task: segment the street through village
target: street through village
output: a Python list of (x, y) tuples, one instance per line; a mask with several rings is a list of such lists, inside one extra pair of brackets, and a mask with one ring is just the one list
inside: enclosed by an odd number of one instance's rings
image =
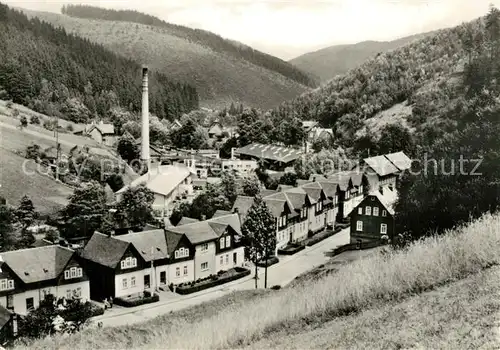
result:
[[(106, 311), (104, 315), (93, 318), (93, 326), (102, 321), (103, 327), (118, 326), (143, 322), (155, 317), (215, 299), (235, 291), (255, 289), (255, 283), (253, 270), (251, 276), (203, 291), (183, 296), (170, 292), (160, 292), (160, 301), (157, 303), (144, 305), (132, 308), (114, 307)], [(331, 260), (326, 254), (339, 246), (349, 243), (349, 227), (317, 244), (290, 256), (280, 256), (280, 262), (268, 268), (268, 288), (274, 285), (279, 285), (283, 287), (292, 281), (296, 277)], [(259, 268), (258, 288), (264, 288), (264, 268)]]

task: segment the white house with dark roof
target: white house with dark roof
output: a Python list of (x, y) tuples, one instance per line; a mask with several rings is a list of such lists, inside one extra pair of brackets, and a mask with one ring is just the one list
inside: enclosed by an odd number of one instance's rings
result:
[(193, 258), (194, 272), (193, 280), (206, 277), (212, 274), (238, 266), (242, 266), (244, 262), (244, 247), (240, 245), (241, 233), (241, 225), (238, 213), (230, 213), (232, 214), (219, 216), (211, 219), (173, 227), (167, 229), (167, 234), (173, 234), (182, 235), (186, 237), (190, 244), (189, 248), (194, 254)]
[(130, 187), (134, 187), (143, 184), (154, 193), (153, 211), (155, 217), (161, 218), (170, 216), (176, 204), (182, 201), (191, 201), (194, 196), (193, 185), (192, 183), (194, 174), (185, 166), (181, 165), (163, 165), (154, 167), (147, 173), (134, 180), (128, 185), (116, 192), (116, 200), (120, 201), (124, 192)]
[(89, 281), (85, 270), (78, 260), (74, 251), (70, 249), (56, 245), (47, 246), (0, 253), (0, 305), (18, 314), (25, 315), (31, 310), (37, 308), (46, 295), (51, 294), (58, 298), (77, 298), (85, 301), (90, 299), (90, 292)]

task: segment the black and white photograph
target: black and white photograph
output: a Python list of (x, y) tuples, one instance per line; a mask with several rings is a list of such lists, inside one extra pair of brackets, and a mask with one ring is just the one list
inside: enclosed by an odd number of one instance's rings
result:
[(0, 0), (0, 349), (164, 349), (168, 350), (265, 349), (392, 349), (500, 349), (500, 0)]

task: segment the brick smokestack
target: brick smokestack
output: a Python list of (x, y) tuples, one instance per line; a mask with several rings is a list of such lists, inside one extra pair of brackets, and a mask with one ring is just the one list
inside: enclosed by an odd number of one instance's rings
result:
[(142, 139), (141, 144), (141, 159), (144, 161), (148, 168), (148, 173), (150, 170), (150, 156), (149, 152), (150, 148), (149, 143), (149, 111), (148, 88), (148, 67), (143, 65), (142, 72), (142, 130), (141, 135)]

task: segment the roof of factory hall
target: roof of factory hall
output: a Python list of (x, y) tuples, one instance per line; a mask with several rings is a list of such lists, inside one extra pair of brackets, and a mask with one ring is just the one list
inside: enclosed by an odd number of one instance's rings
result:
[(253, 143), (246, 146), (236, 149), (234, 153), (238, 154), (261, 158), (262, 159), (266, 159), (274, 161), (278, 161), (283, 163), (287, 163), (297, 159), (304, 154), (303, 153), (302, 150), (288, 147), (273, 145), (269, 145), (257, 143)]

